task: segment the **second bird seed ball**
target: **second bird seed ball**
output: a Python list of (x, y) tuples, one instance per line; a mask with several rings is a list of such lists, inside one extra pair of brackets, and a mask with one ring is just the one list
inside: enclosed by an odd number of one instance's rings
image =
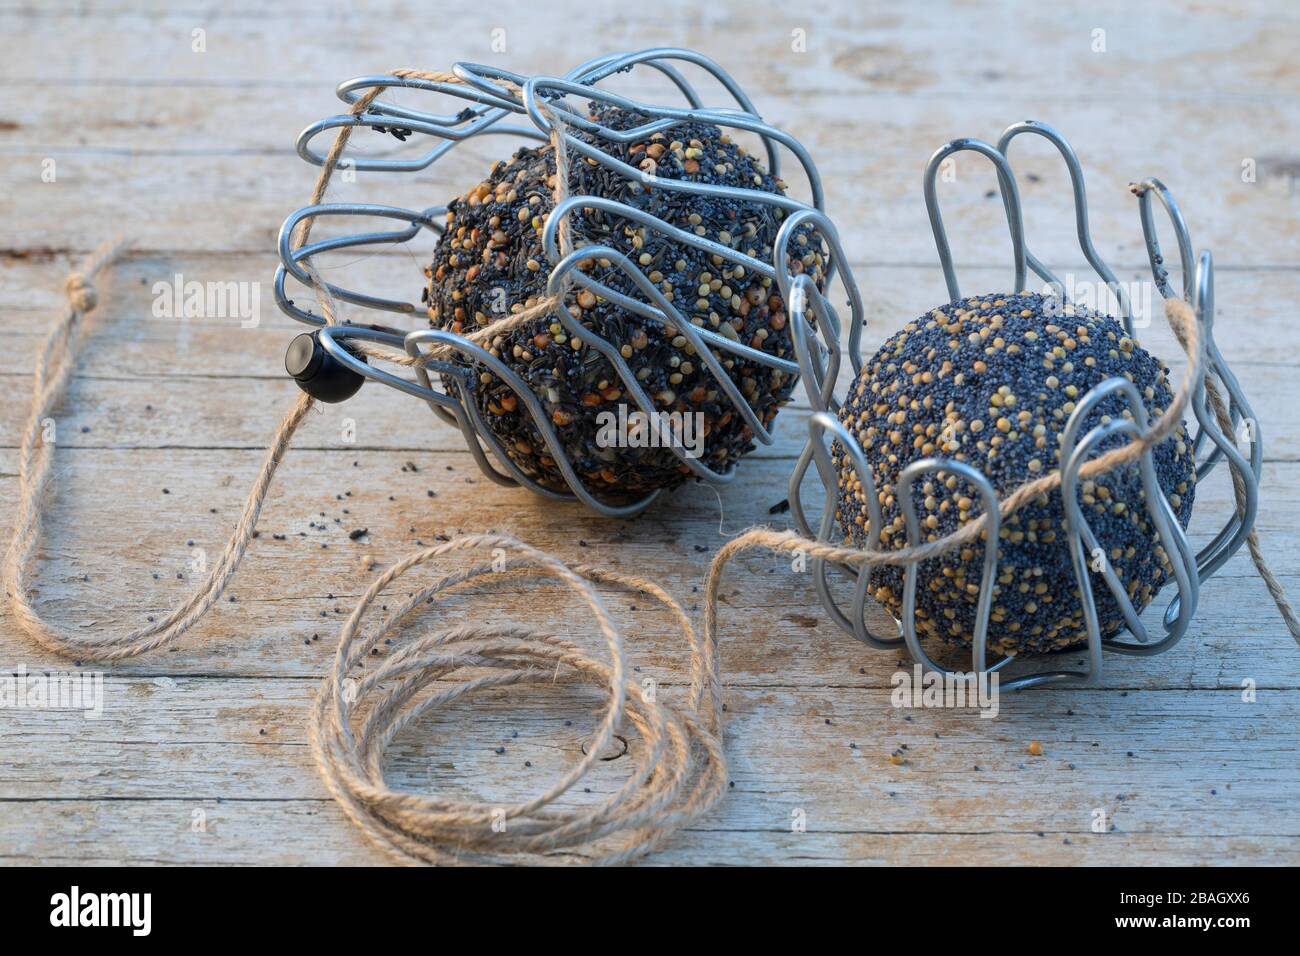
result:
[[(449, 205), (446, 231), (436, 247), (425, 294), (433, 327), (468, 333), (545, 298), (550, 267), (541, 238), (554, 201), (555, 156), (550, 144), (519, 150), (510, 161), (497, 163), (483, 183)], [(611, 363), (579, 338), (575, 340), (553, 314), (533, 320), (487, 344), (491, 351), (529, 383), (554, 427), (574, 470), (589, 490), (607, 500), (624, 500), (682, 483), (690, 473), (669, 447), (600, 447), (598, 413), (637, 408)], [(794, 359), (785, 305), (774, 282), (720, 256), (680, 243), (636, 222), (588, 206), (569, 216), (574, 246), (600, 243), (621, 250), (693, 324), (782, 359)], [(703, 414), (703, 464), (723, 472), (754, 446), (752, 431), (683, 336), (659, 320), (646, 318), (579, 288), (569, 294), (566, 307), (581, 323), (616, 346), (658, 411)], [(649, 213), (668, 224), (770, 263), (784, 211), (766, 202), (725, 199), (665, 189), (609, 169), (570, 150), (569, 195), (605, 196)], [(784, 194), (784, 185), (716, 125), (687, 122), (631, 143), (614, 143), (571, 126), (572, 134), (639, 170), (659, 177)], [(563, 477), (526, 408), (504, 381), (479, 367), (475, 400), (487, 423), (517, 466), (544, 486), (564, 491)], [(719, 350), (716, 357), (766, 427), (790, 396), (796, 377)], [(794, 236), (788, 269), (809, 274), (820, 289), (829, 261), (821, 239), (807, 229)], [(590, 259), (581, 270), (631, 299), (646, 300), (630, 278), (609, 264)], [(591, 118), (612, 129), (626, 130), (649, 122), (646, 115), (604, 104), (592, 104)]]
[[(1113, 318), (1036, 294), (980, 296), (955, 302), (919, 318), (891, 337), (865, 366), (841, 408), (840, 417), (858, 441), (871, 468), (883, 512), (881, 548), (898, 550), (908, 542), (896, 485), (902, 470), (913, 461), (933, 456), (956, 458), (982, 471), (1001, 500), (1023, 484), (1060, 467), (1059, 441), (1078, 400), (1107, 378), (1120, 375), (1135, 383), (1152, 422), (1173, 402), (1168, 369), (1130, 337)], [(1003, 521), (987, 646), (999, 653), (1059, 651), (1087, 640), (1059, 489)], [(1080, 483), (1081, 509), (1135, 608), (1141, 613), (1173, 572), (1148, 513), (1137, 464)], [(917, 634), (969, 646), (974, 627), (985, 545), (982, 540), (921, 564), (917, 574)], [(924, 541), (952, 533), (983, 512), (977, 490), (956, 476), (932, 473), (913, 484), (913, 501)], [(1159, 484), (1184, 529), (1192, 512), (1195, 478), (1193, 455), (1184, 424), (1151, 451)], [(861, 548), (867, 539), (868, 516), (863, 489), (840, 445), (835, 446), (839, 471), (838, 520), (846, 539)], [(874, 597), (896, 615), (902, 614), (903, 568), (883, 566), (873, 572)], [(1092, 579), (1102, 638), (1113, 637), (1125, 626), (1121, 609), (1098, 573)], [(1128, 414), (1125, 400), (1112, 394), (1091, 413), (1078, 438), (1110, 418)], [(1116, 435), (1103, 444), (1097, 455), (1128, 442)]]

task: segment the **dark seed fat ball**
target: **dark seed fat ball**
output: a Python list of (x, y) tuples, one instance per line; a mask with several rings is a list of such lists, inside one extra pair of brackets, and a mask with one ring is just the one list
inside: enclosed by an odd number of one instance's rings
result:
[[(431, 325), (465, 334), (544, 299), (550, 267), (541, 238), (554, 198), (555, 157), (550, 144), (519, 150), (510, 161), (497, 163), (483, 183), (449, 205), (446, 230), (435, 249), (426, 295)], [(599, 413), (637, 408), (610, 361), (548, 314), (486, 343), (492, 352), (528, 382), (546, 410), (575, 471), (590, 491), (607, 500), (624, 500), (682, 483), (690, 473), (669, 448), (606, 448), (597, 443)], [(621, 250), (692, 323), (780, 358), (794, 359), (785, 306), (774, 283), (726, 259), (674, 241), (639, 223), (589, 207), (569, 215), (574, 245), (603, 244)], [(754, 446), (752, 432), (687, 340), (664, 323), (624, 310), (585, 289), (577, 288), (566, 299), (571, 315), (616, 346), (658, 411), (704, 414), (702, 465), (724, 471)], [(646, 185), (571, 152), (569, 195), (594, 195), (623, 202), (677, 227), (770, 263), (784, 212), (768, 204), (694, 195)], [(616, 144), (574, 129), (574, 134), (625, 163), (657, 177), (782, 193), (785, 186), (715, 125), (687, 122), (634, 143)], [(547, 487), (564, 490), (563, 478), (525, 406), (503, 381), (479, 367), (475, 399), (487, 423), (520, 469)], [(795, 377), (721, 351), (717, 358), (766, 427), (794, 388)], [(809, 274), (820, 288), (829, 262), (822, 242), (809, 230), (794, 236), (789, 268)], [(645, 301), (633, 282), (608, 261), (588, 260), (579, 269), (622, 294)], [(590, 116), (610, 129), (630, 129), (649, 121), (643, 114), (593, 103)]]
[[(1168, 369), (1130, 337), (1113, 318), (1033, 294), (997, 294), (957, 301), (921, 317), (891, 337), (863, 369), (839, 413), (860, 444), (873, 474), (882, 508), (882, 548), (903, 549), (908, 540), (895, 483), (910, 462), (930, 456), (954, 458), (980, 469), (1002, 499), (1024, 483), (1060, 467), (1060, 441), (1077, 401), (1104, 379), (1121, 375), (1136, 384), (1152, 421), (1173, 402)], [(998, 653), (1052, 651), (1086, 642), (1087, 634), (1058, 490), (1026, 506), (1003, 522), (988, 638), (988, 646)], [(1148, 516), (1137, 464), (1080, 483), (1079, 499), (1085, 516), (1135, 608), (1140, 612), (1172, 576), (1171, 563)], [(916, 613), (918, 634), (968, 646), (974, 629), (983, 558), (982, 541), (920, 565)], [(913, 484), (913, 503), (926, 540), (952, 533), (984, 512), (976, 489), (960, 477), (936, 471)], [(1184, 528), (1193, 506), (1195, 469), (1184, 423), (1152, 451), (1157, 478)], [(840, 445), (835, 448), (839, 479), (837, 518), (847, 541), (864, 546), (869, 518), (862, 487)], [(902, 613), (903, 569), (883, 567), (873, 572), (874, 597), (897, 616)], [(1125, 626), (1121, 611), (1099, 573), (1092, 580), (1102, 636), (1112, 637)], [(1130, 416), (1123, 398), (1113, 394), (1095, 408), (1079, 435), (1116, 416)], [(1097, 453), (1125, 444), (1126, 436), (1112, 436)]]

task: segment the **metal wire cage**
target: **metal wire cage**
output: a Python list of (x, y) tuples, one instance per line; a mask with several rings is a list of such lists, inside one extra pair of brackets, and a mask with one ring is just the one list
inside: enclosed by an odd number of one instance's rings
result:
[[(1196, 610), (1199, 587), (1243, 545), (1255, 522), (1263, 448), (1257, 422), (1238, 382), (1214, 342), (1213, 259), (1208, 250), (1195, 257), (1187, 226), (1171, 194), (1158, 179), (1130, 185), (1138, 204), (1154, 286), (1165, 299), (1180, 295), (1194, 310), (1206, 356), (1189, 401), (1198, 427), (1192, 444), (1198, 482), (1225, 461), (1238, 488), (1237, 508), (1210, 542), (1195, 555), (1157, 480), (1150, 448), (1138, 460), (1147, 511), (1170, 561), (1177, 590), (1162, 615), (1163, 636), (1153, 639), (1109, 562), (1098, 572), (1123, 613), (1126, 630), (1110, 639), (1102, 639), (1089, 560), (1099, 543), (1078, 502), (1079, 470), (1109, 437), (1120, 435), (1131, 440), (1148, 429), (1147, 413), (1136, 387), (1124, 377), (1108, 378), (1079, 398), (1062, 434), (1061, 469), (1067, 540), (1087, 631), (1086, 668), (1042, 670), (1012, 676), (1001, 673), (1016, 655), (992, 657), (986, 643), (999, 558), (998, 497), (990, 480), (976, 468), (955, 459), (928, 456), (904, 468), (895, 487), (910, 547), (923, 540), (912, 497), (916, 481), (938, 472), (959, 476), (975, 488), (989, 517), (971, 648), (971, 672), (956, 671), (936, 663), (916, 635), (918, 561), (906, 566), (896, 635), (873, 634), (866, 621), (866, 602), (872, 578), (871, 566), (833, 565), (853, 583), (851, 607), (842, 608), (830, 589), (830, 561), (811, 561), (818, 594), (828, 614), (844, 630), (874, 649), (906, 650), (924, 670), (948, 680), (998, 672), (1000, 689), (1013, 690), (1044, 684), (1091, 684), (1100, 677), (1104, 651), (1143, 656), (1167, 651), (1183, 637)], [(834, 393), (841, 366), (841, 324), (831, 303), (805, 277), (782, 275), (780, 284), (790, 304), (796, 354), (812, 409), (808, 439), (789, 481), (789, 500), (794, 524), (807, 537), (835, 544), (844, 542), (835, 517), (840, 463), (849, 462), (863, 487), (869, 514), (866, 548), (879, 548), (882, 517), (875, 484), (863, 450), (839, 417)], [(1134, 316), (1125, 290), (1094, 248), (1090, 232), (1082, 168), (1067, 139), (1046, 124), (1026, 120), (1006, 128), (995, 146), (977, 139), (957, 139), (935, 151), (923, 176), (925, 202), (949, 296), (954, 303), (962, 298), (938, 202), (936, 182), (945, 159), (963, 150), (983, 155), (994, 165), (1012, 241), (1016, 290), (1025, 289), (1029, 269), (1063, 299), (1065, 283), (1029, 251), (1025, 241), (1020, 193), (1007, 151), (1013, 139), (1025, 133), (1047, 138), (1065, 160), (1072, 186), (1078, 242), (1087, 262), (1116, 297), (1119, 320), (1131, 335)], [(1172, 289), (1156, 231), (1154, 205), (1162, 205), (1176, 233), (1182, 276), (1182, 290)], [(851, 319), (847, 352), (854, 380), (861, 374), (861, 303), (846, 267), (841, 279), (850, 292)], [(803, 481), (814, 461), (825, 496), (819, 525), (813, 529), (805, 507)], [(1081, 435), (1086, 418), (1105, 398), (1122, 397), (1132, 417), (1115, 418)], [(1225, 395), (1233, 434), (1221, 428), (1206, 390)], [(1237, 448), (1239, 432), (1249, 441), (1248, 456)]]
[[(479, 64), (456, 63), (453, 82), (387, 75), (361, 76), (338, 85), (337, 96), (351, 106), (377, 89), (381, 94), (364, 110), (324, 118), (303, 130), (296, 143), (299, 156), (313, 165), (324, 166), (327, 157), (311, 147), (318, 134), (347, 127), (366, 127), (400, 135), (424, 135), (440, 141), (423, 155), (412, 159), (348, 158), (340, 164), (357, 171), (412, 173), (427, 169), (461, 143), (479, 135), (506, 134), (546, 143), (552, 135), (551, 117), (562, 117), (561, 134), (570, 153), (600, 164), (648, 189), (661, 189), (779, 207), (788, 222), (813, 224), (831, 246), (825, 281), (831, 282), (843, 257), (833, 228), (824, 215), (821, 179), (809, 153), (792, 136), (764, 122), (739, 85), (717, 64), (693, 50), (659, 48), (592, 59), (561, 77), (526, 76)], [(376, 324), (336, 323), (296, 304), (285, 289), (289, 278), (309, 286), (311, 259), (318, 254), (373, 245), (406, 243), (424, 231), (442, 235), (445, 204), (418, 210), (375, 204), (336, 202), (301, 207), (284, 221), (278, 240), (280, 263), (274, 282), (276, 302), (284, 313), (313, 327), (325, 352), (352, 372), (424, 400), (439, 417), (458, 427), (483, 474), (499, 484), (523, 486), (547, 498), (578, 501), (607, 516), (627, 517), (644, 509), (661, 493), (657, 489), (629, 503), (604, 500), (584, 485), (569, 461), (542, 402), (522, 377), (480, 345), (454, 332), (428, 328), (408, 332)], [(570, 195), (551, 212), (542, 237), (549, 264), (547, 295), (554, 295), (569, 280), (624, 309), (658, 321), (686, 339), (757, 440), (770, 445), (772, 436), (719, 360), (732, 355), (796, 377), (799, 365), (693, 323), (620, 251), (606, 245), (586, 244), (563, 256), (556, 238), (561, 221), (578, 209), (595, 208), (635, 222), (777, 283), (792, 231), (783, 228), (771, 263), (684, 230), (621, 202), (590, 195)], [(771, 176), (779, 176), (783, 151), (792, 155), (809, 182), (811, 204), (767, 191), (660, 177), (633, 167), (569, 132), (573, 128), (602, 141), (626, 143), (693, 121), (753, 134), (761, 140)], [(474, 396), (483, 368), (508, 385), (536, 427), (563, 476), (567, 492), (544, 486), (513, 462), (483, 418)], [(653, 69), (667, 78), (685, 100), (684, 108), (638, 102), (599, 87), (602, 80), (637, 68)], [(618, 347), (557, 306), (554, 319), (608, 359), (641, 412), (653, 417), (656, 407), (620, 356)], [(361, 232), (294, 245), (300, 225), (328, 217), (391, 218), (402, 225), (389, 231)], [(631, 130), (612, 130), (566, 107), (563, 96), (575, 95), (643, 113), (650, 121)], [(336, 300), (379, 313), (421, 314), (422, 308), (412, 303), (322, 282), (322, 289)], [(453, 97), (465, 106), (449, 113), (427, 112), (385, 101), (381, 95), (394, 87)], [(416, 360), (414, 381), (361, 359), (348, 344), (385, 346)], [(707, 108), (699, 92), (675, 64), (693, 64), (717, 81), (736, 106)], [(641, 298), (621, 294), (577, 267), (593, 257), (605, 258), (634, 284)], [(735, 464), (716, 471), (674, 444), (671, 451), (695, 478), (721, 486), (734, 478)], [(431, 359), (428, 349), (449, 346), (463, 362)], [(532, 125), (505, 123), (510, 117), (525, 117)]]

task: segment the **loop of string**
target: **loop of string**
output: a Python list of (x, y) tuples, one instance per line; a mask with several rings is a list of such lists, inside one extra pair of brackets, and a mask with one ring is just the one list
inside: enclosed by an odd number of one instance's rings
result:
[[(503, 535), (470, 535), (409, 555), (374, 580), (345, 624), (332, 667), (318, 695), (311, 724), (313, 750), (325, 782), (350, 819), (371, 839), (405, 862), (424, 863), (569, 862), (573, 854), (601, 864), (625, 863), (659, 846), (669, 835), (709, 810), (723, 794), (726, 770), (720, 722), (720, 685), (714, 648), (699, 638), (686, 613), (672, 597), (650, 581), (586, 566), (569, 567), (550, 555)], [(607, 694), (604, 718), (581, 758), (540, 794), (519, 803), (501, 804), (393, 790), (384, 780), (384, 754), (391, 740), (412, 721), (482, 690), (553, 684), (562, 668)], [(525, 625), (476, 623), (453, 626), (408, 639), (359, 676), (371, 650), (387, 639), (397, 639), (408, 621), (456, 589), (510, 583), (522, 577), (544, 577), (563, 584), (587, 605), (604, 638), (610, 662), (598, 661), (573, 644)], [(690, 691), (684, 707), (663, 702), (658, 688), (628, 681), (623, 641), (592, 585), (598, 583), (652, 598), (670, 613), (690, 649)], [(390, 583), (421, 564), (454, 552), (488, 548), (515, 554), (447, 576), (412, 594), (377, 626), (363, 629), (364, 615)], [(624, 783), (602, 799), (574, 809), (551, 806), (593, 769), (629, 722), (640, 735)], [(585, 856), (596, 843), (596, 857)]]
[(26, 573), (41, 536), (44, 502), (52, 474), (55, 442), (46, 439), (46, 422), (52, 420), (70, 379), (85, 330), (85, 315), (97, 302), (94, 277), (123, 252), (124, 242), (102, 245), (64, 285), (70, 302), (64, 315), (50, 333), (35, 363), (32, 407), (22, 433), (19, 457), (19, 486), (11, 541), (0, 575), (12, 611), (23, 630), (46, 649), (80, 660), (106, 662), (136, 656), (170, 644), (191, 628), (219, 598), (247, 549), (273, 476), (295, 430), (314, 402), (301, 394), (277, 430), (230, 539), (217, 561), (190, 596), (159, 620), (121, 635), (89, 634), (47, 623), (31, 603)]

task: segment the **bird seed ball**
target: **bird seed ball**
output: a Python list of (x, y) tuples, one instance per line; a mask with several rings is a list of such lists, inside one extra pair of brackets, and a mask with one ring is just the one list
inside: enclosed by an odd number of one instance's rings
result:
[[(552, 146), (520, 149), (510, 161), (497, 163), (483, 182), (449, 205), (446, 230), (436, 247), (425, 292), (431, 326), (465, 334), (544, 299), (550, 266), (541, 238), (553, 203), (555, 162)], [(591, 492), (608, 501), (626, 500), (683, 483), (690, 470), (666, 447), (601, 447), (600, 412), (638, 408), (610, 362), (580, 337), (572, 337), (554, 315), (547, 314), (484, 345), (528, 383), (541, 402), (577, 475)], [(785, 306), (774, 282), (717, 255), (676, 242), (638, 223), (591, 208), (570, 213), (574, 247), (598, 243), (618, 248), (694, 324), (779, 358), (794, 359)], [(683, 442), (708, 467), (724, 472), (754, 446), (752, 432), (686, 339), (664, 323), (637, 315), (575, 285), (565, 300), (571, 316), (616, 347), (659, 412), (701, 413), (703, 444)], [(694, 195), (645, 185), (571, 151), (569, 195), (594, 195), (623, 202), (677, 227), (769, 263), (785, 212), (768, 204)], [(663, 178), (784, 193), (784, 184), (714, 124), (685, 123), (635, 142), (616, 144), (574, 129), (572, 133), (636, 169)], [(485, 420), (515, 464), (548, 489), (566, 490), (561, 474), (525, 405), (504, 382), (480, 365), (474, 397)], [(766, 427), (790, 396), (795, 377), (718, 350), (721, 365)], [(807, 272), (820, 289), (829, 264), (823, 241), (809, 229), (793, 237), (789, 267), (796, 273)], [(609, 261), (588, 260), (579, 269), (617, 291), (644, 302), (645, 296)], [(615, 130), (646, 124), (645, 114), (593, 103), (591, 118)]]
[[(1136, 385), (1152, 421), (1173, 402), (1168, 369), (1130, 337), (1114, 318), (1032, 294), (983, 296), (949, 304), (915, 320), (890, 338), (864, 367), (839, 413), (862, 447), (873, 474), (882, 508), (882, 548), (904, 549), (908, 535), (895, 487), (902, 470), (912, 461), (932, 456), (953, 458), (980, 469), (1002, 499), (1021, 485), (1060, 468), (1060, 440), (1077, 401), (1106, 378), (1122, 375)], [(987, 646), (999, 653), (1053, 651), (1086, 642), (1087, 634), (1058, 490), (1027, 505), (1003, 522)], [(1079, 483), (1082, 511), (1139, 613), (1173, 573), (1146, 508), (1137, 464)], [(920, 565), (916, 617), (918, 634), (969, 647), (977, 606), (983, 559), (983, 540)], [(977, 489), (953, 474), (932, 473), (913, 484), (913, 500), (924, 541), (946, 536), (983, 513)], [(1153, 451), (1156, 475), (1182, 526), (1186, 527), (1193, 505), (1195, 469), (1184, 422)], [(837, 518), (847, 541), (863, 547), (869, 520), (862, 487), (840, 446), (835, 448), (839, 479)], [(902, 613), (903, 568), (881, 567), (872, 579), (875, 598), (897, 616)], [(1125, 626), (1120, 608), (1098, 573), (1092, 579), (1102, 637), (1112, 637)], [(1112, 395), (1094, 409), (1079, 436), (1118, 415), (1130, 416), (1122, 396)], [(1127, 443), (1126, 436), (1114, 436), (1100, 447), (1104, 451)]]

